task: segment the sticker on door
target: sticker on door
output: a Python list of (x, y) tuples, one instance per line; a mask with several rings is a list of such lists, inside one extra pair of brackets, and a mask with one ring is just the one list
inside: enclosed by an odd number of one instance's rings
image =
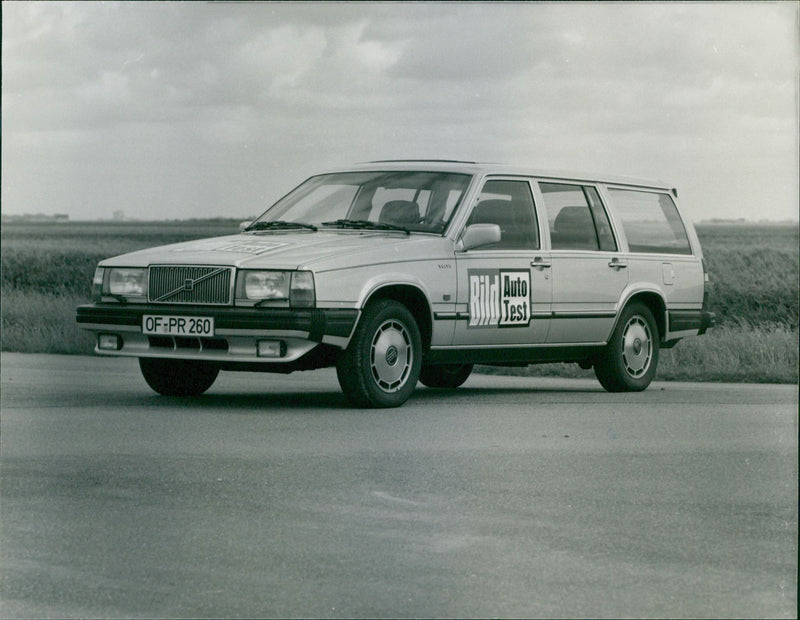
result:
[(516, 327), (524, 327), (530, 324), (531, 301), (530, 270), (470, 269), (468, 273), (469, 289), (469, 328)]

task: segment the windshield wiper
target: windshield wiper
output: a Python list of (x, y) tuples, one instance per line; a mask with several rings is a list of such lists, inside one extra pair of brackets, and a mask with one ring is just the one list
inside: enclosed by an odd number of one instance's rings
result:
[(405, 227), (393, 224), (376, 222), (369, 220), (338, 219), (338, 220), (322, 223), (323, 226), (335, 226), (339, 228), (364, 229), (375, 230), (383, 230), (404, 232), (406, 235), (410, 235), (410, 230)]
[(300, 229), (307, 229), (317, 231), (318, 229), (315, 225), (298, 222), (292, 222), (280, 220), (275, 220), (273, 221), (258, 221), (253, 223), (244, 229), (244, 232), (264, 230), (277, 230)]

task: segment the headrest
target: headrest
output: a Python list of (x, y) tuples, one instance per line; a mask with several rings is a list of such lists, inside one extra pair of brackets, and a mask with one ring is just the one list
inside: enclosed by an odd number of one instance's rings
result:
[(574, 206), (568, 206), (562, 208), (556, 217), (554, 223), (554, 230), (562, 232), (567, 232), (571, 231), (576, 232), (583, 229), (588, 226), (591, 229), (593, 225), (590, 213), (588, 207)]
[(393, 200), (385, 203), (380, 212), (379, 219), (379, 223), (391, 223), (401, 225), (413, 224), (418, 222), (420, 217), (419, 209), (416, 203), (412, 201), (402, 200)]
[(495, 199), (490, 199), (479, 202), (474, 208), (469, 221), (470, 224), (483, 223), (498, 223), (503, 220), (507, 219), (509, 213), (510, 201)]

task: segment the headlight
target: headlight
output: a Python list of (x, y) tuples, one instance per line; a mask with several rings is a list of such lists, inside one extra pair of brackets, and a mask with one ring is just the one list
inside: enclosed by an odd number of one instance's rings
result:
[(313, 275), (310, 271), (244, 270), (239, 273), (237, 284), (237, 298), (252, 301), (262, 301), (289, 302), (290, 307), (315, 307), (315, 292)]
[(144, 297), (147, 293), (147, 281), (145, 269), (127, 269), (113, 268), (108, 270), (107, 287), (108, 294), (113, 295), (136, 297)]
[(244, 273), (243, 283), (244, 285), (244, 297), (248, 299), (257, 300), (288, 300), (289, 296), (289, 287), (290, 273), (282, 271), (248, 271)]

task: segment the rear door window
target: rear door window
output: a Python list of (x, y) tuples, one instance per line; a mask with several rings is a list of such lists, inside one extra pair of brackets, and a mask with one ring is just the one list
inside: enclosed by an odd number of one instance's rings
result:
[(569, 184), (540, 182), (539, 186), (542, 193), (547, 211), (551, 242), (551, 249), (556, 250), (575, 250), (616, 251), (617, 246), (607, 214), (595, 187)]

